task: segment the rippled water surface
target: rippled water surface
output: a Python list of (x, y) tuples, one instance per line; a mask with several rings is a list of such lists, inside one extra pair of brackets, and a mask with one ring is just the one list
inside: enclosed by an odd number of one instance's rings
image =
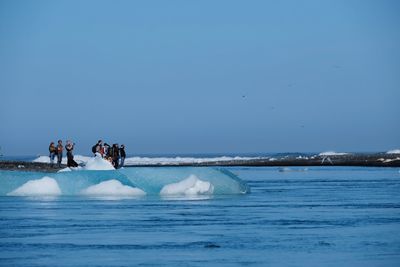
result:
[(388, 168), (257, 168), (238, 168), (228, 169), (247, 182), (251, 189), (250, 195), (216, 196), (208, 199), (164, 198), (151, 196), (135, 199), (94, 199), (79, 197), (38, 198), (0, 197), (0, 266), (183, 266), (400, 266), (400, 169)]

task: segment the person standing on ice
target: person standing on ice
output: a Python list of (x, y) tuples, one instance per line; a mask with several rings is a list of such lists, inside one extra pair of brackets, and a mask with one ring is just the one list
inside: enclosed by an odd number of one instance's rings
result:
[(112, 149), (112, 159), (113, 167), (114, 165), (115, 169), (117, 169), (119, 165), (119, 148), (118, 144), (113, 144)]
[(78, 164), (74, 161), (74, 157), (72, 152), (74, 148), (74, 143), (71, 142), (73, 141), (68, 140), (65, 147), (67, 151), (67, 166), (70, 167), (78, 167)]
[(120, 148), (120, 166), (119, 166), (120, 168), (124, 166), (125, 156), (126, 158), (125, 147), (123, 143)]
[(96, 155), (96, 153), (100, 153), (101, 155), (101, 151), (103, 142), (102, 140), (98, 140), (98, 141), (92, 148), (92, 152), (94, 155), (95, 157)]
[(62, 140), (58, 140), (57, 151), (57, 163), (59, 168), (61, 168), (61, 164), (63, 155), (63, 149)]
[(109, 155), (109, 150), (110, 146), (106, 143), (105, 142), (103, 148), (102, 146), (101, 154), (103, 158), (107, 158), (109, 156), (108, 153)]
[(54, 163), (54, 159), (56, 155), (57, 150), (54, 143), (55, 142), (51, 142), (49, 146), (49, 153), (51, 154), (49, 154), (51, 166), (53, 166)]

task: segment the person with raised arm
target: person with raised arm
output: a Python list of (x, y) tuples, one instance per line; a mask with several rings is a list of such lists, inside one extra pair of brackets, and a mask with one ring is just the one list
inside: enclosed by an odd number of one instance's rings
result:
[(70, 140), (68, 140), (67, 139), (65, 148), (67, 152), (67, 166), (70, 167), (78, 167), (78, 165), (74, 160), (73, 152), (74, 146), (75, 144)]

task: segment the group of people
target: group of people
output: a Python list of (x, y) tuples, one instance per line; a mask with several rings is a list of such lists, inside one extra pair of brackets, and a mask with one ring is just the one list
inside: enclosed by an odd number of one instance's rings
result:
[[(111, 146), (106, 143), (105, 142), (103, 146), (103, 142), (104, 141), (100, 140), (92, 147), (92, 151), (95, 157), (101, 157), (109, 161), (116, 169), (124, 166), (124, 162), (126, 157), (125, 148), (123, 144), (120, 147), (118, 144), (114, 144)], [(78, 167), (78, 163), (74, 161), (73, 151), (75, 144), (71, 140), (67, 140), (64, 148), (62, 141), (63, 140), (58, 140), (57, 145), (53, 142), (50, 143), (49, 148), (49, 153), (50, 161), (51, 165), (54, 165), (54, 161), (57, 156), (57, 165), (60, 169), (63, 156), (63, 152), (65, 147), (67, 158), (67, 167)]]
[[(62, 141), (63, 140), (58, 140), (57, 144), (56, 146), (54, 142), (51, 142), (49, 146), (49, 150), (50, 156), (49, 154), (50, 160), (50, 162), (53, 166), (55, 157), (57, 157), (57, 164), (60, 169), (63, 155), (64, 147)], [(67, 151), (66, 156), (67, 154), (67, 166), (70, 167), (77, 167), (78, 165), (74, 160), (73, 152), (74, 146), (75, 145), (71, 140), (67, 140), (66, 142), (65, 149)]]
[(117, 169), (123, 167), (126, 156), (125, 147), (123, 144), (120, 146), (116, 143), (111, 146), (105, 142), (104, 145), (102, 140), (98, 140), (98, 141), (92, 148), (92, 152), (95, 156), (99, 156), (111, 162), (113, 166)]

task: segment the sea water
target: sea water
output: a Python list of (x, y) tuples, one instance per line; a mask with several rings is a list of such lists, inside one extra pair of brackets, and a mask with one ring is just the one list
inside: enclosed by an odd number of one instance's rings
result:
[[(127, 168), (117, 175), (114, 171), (80, 171), (61, 174), (49, 174), (0, 171), (0, 266), (400, 266), (400, 173), (398, 168), (313, 167), (306, 168), (235, 167), (218, 170), (211, 168)], [(60, 193), (25, 196), (6, 195), (30, 181), (42, 180), (45, 175), (57, 183)], [(102, 195), (84, 195), (85, 189), (115, 180), (121, 184), (107, 184), (106, 188), (126, 186), (144, 190), (146, 195)], [(197, 181), (208, 182), (214, 186), (213, 190), (191, 194), (180, 193), (166, 196), (160, 193), (165, 185), (194, 186)], [(179, 184), (191, 175), (197, 176), (185, 184)], [(41, 186), (49, 181), (45, 179)]]

